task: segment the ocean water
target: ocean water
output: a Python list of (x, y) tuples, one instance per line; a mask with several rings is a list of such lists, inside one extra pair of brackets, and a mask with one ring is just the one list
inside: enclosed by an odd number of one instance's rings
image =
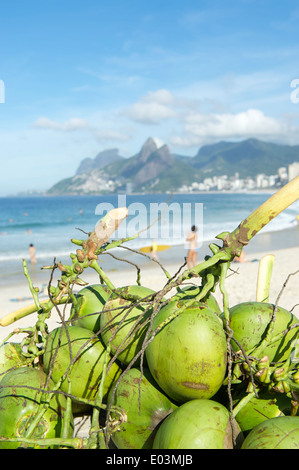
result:
[[(82, 196), (38, 197), (12, 197), (0, 198), (0, 284), (22, 271), (22, 259), (29, 259), (29, 244), (34, 244), (39, 265), (48, 265), (53, 263), (54, 257), (65, 262), (69, 259), (69, 254), (79, 248), (71, 242), (71, 238), (85, 239), (86, 235), (82, 231), (89, 232), (93, 230), (100, 219), (109, 209), (125, 206), (129, 208), (129, 216), (113, 238), (120, 238), (133, 235), (136, 231), (143, 230), (138, 238), (126, 244), (133, 248), (150, 245), (153, 239), (162, 244), (167, 244), (183, 247), (185, 242), (186, 234), (192, 224), (198, 225), (200, 241), (213, 240), (218, 233), (235, 229), (239, 223), (268, 198), (271, 194), (261, 193), (206, 193), (202, 194), (174, 194), (168, 202), (170, 194), (148, 195)], [(297, 201), (267, 225), (261, 232), (277, 232), (296, 226), (295, 216), (299, 213), (299, 201)]]

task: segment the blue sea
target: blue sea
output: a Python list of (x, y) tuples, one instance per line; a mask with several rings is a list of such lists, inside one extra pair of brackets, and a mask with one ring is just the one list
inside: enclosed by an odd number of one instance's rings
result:
[[(125, 205), (129, 210), (129, 216), (126, 220), (121, 236), (131, 235), (137, 231), (143, 230), (138, 238), (128, 243), (128, 247), (137, 248), (151, 244), (153, 238), (159, 243), (167, 243), (178, 248), (184, 248), (187, 231), (193, 223), (199, 227), (199, 238), (203, 243), (213, 239), (220, 232), (233, 230), (245, 218), (271, 195), (267, 193), (203, 193), (201, 194), (174, 194), (168, 202), (170, 194), (88, 196), (14, 197), (0, 197), (0, 285), (22, 272), (22, 259), (29, 259), (29, 244), (34, 244), (39, 266), (52, 264), (54, 258), (70, 263), (69, 254), (79, 248), (71, 243), (71, 238), (85, 239), (86, 235), (82, 231), (88, 232), (93, 231), (98, 221), (105, 213), (105, 209), (116, 208)], [(260, 233), (281, 232), (296, 227), (295, 217), (299, 212), (299, 201), (297, 201), (266, 226)], [(170, 211), (163, 212), (157, 223), (152, 225), (151, 231), (146, 229), (157, 217), (157, 208), (165, 208), (167, 200)], [(172, 250), (174, 257), (177, 250)]]

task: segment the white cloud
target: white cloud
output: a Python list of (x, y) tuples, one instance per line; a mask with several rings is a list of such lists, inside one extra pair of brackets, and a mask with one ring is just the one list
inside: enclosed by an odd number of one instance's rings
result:
[(71, 118), (66, 121), (63, 123), (59, 123), (49, 119), (50, 118), (44, 117), (40, 117), (34, 122), (33, 126), (38, 128), (49, 129), (57, 130), (65, 132), (74, 131), (81, 129), (87, 128), (88, 127), (88, 123), (83, 119), (79, 118)]
[(94, 128), (91, 130), (93, 135), (98, 142), (115, 141), (119, 142), (123, 142), (127, 141), (131, 139), (131, 137), (129, 134), (120, 132), (116, 130), (112, 129), (98, 129)]
[(150, 92), (145, 96), (142, 99), (143, 102), (155, 102), (164, 105), (170, 105), (174, 104), (175, 100), (174, 96), (169, 90), (165, 89), (159, 89), (159, 90), (152, 92)]
[(68, 132), (72, 131), (85, 130), (93, 136), (98, 142), (115, 141), (121, 142), (128, 141), (131, 137), (128, 132), (122, 132), (113, 128), (107, 128), (96, 126), (91, 124), (87, 121), (83, 119), (79, 118), (71, 118), (66, 121), (62, 123), (57, 122), (50, 119), (46, 117), (40, 117), (34, 122), (33, 127), (41, 129), (47, 129), (54, 130), (62, 132)]
[(161, 140), (161, 139), (157, 137), (153, 137), (153, 139), (157, 147), (157, 148), (161, 148), (164, 144), (163, 140)]
[(220, 108), (219, 103), (212, 99), (202, 98), (192, 94), (185, 96), (181, 94), (174, 94), (166, 89), (160, 89), (155, 91), (151, 91), (130, 106), (127, 107), (121, 111), (121, 115), (141, 124), (161, 124), (170, 119), (176, 119), (181, 122), (185, 117), (185, 114), (189, 114), (191, 112), (198, 112), (198, 109), (204, 109), (215, 110)]
[(287, 130), (286, 124), (266, 115), (261, 111), (257, 109), (250, 109), (234, 114), (230, 113), (216, 114), (209, 114), (193, 113), (186, 115), (184, 121), (183, 134), (180, 136), (171, 136), (171, 143), (184, 147), (200, 145), (204, 142), (215, 141), (222, 139), (255, 137), (260, 138), (265, 138), (265, 137), (277, 139), (285, 134)]
[[(166, 89), (160, 89), (148, 93), (135, 103), (124, 111), (125, 116), (144, 124), (159, 124), (161, 129), (164, 124), (164, 131), (167, 127), (167, 120), (172, 119), (172, 124), (176, 129), (169, 130), (170, 138), (165, 138), (165, 131), (162, 137), (170, 144), (185, 147), (199, 146), (204, 143), (217, 141), (221, 139), (239, 139), (251, 137), (277, 141), (285, 139), (297, 131), (284, 119), (279, 120), (268, 115), (256, 107), (246, 107), (241, 111), (229, 112), (219, 106), (217, 111), (217, 101), (210, 102), (200, 97), (205, 95), (195, 94), (194, 100), (191, 95), (173, 93)], [(260, 82), (265, 83), (264, 77), (254, 77)], [(240, 95), (242, 87), (238, 87)], [(250, 81), (247, 76), (247, 85)], [(231, 80), (228, 86), (232, 87)]]
[(124, 110), (123, 114), (132, 120), (140, 123), (147, 124), (158, 124), (162, 120), (173, 118), (177, 116), (176, 112), (170, 108), (164, 105), (158, 103), (150, 102), (139, 102), (132, 105), (131, 107)]
[(177, 117), (177, 113), (172, 107), (175, 101), (172, 93), (165, 89), (161, 89), (154, 92), (150, 92), (139, 100), (139, 101), (124, 109), (122, 112), (123, 115), (134, 121), (145, 124), (157, 124), (161, 121), (168, 119)]
[[(251, 137), (275, 142), (298, 143), (298, 124), (293, 116), (272, 117), (269, 113), (262, 111), (259, 106), (253, 107), (244, 102), (235, 107), (234, 111), (229, 107), (221, 107), (219, 102), (202, 97), (207, 96), (202, 90), (202, 96), (199, 92), (192, 94), (180, 91), (174, 93), (166, 89), (158, 89), (147, 93), (134, 103), (124, 108), (99, 111), (89, 116), (87, 120), (74, 117), (64, 121), (58, 122), (42, 116), (34, 122), (34, 127), (41, 129), (51, 129), (62, 134), (72, 131), (84, 132), (82, 136), (86, 141), (90, 139), (104, 145), (110, 146), (129, 141), (133, 142), (134, 138), (140, 141), (152, 135), (151, 125), (159, 126), (158, 137), (171, 146), (174, 151), (180, 147), (188, 149), (195, 148), (205, 144), (225, 140), (245, 139)], [(142, 125), (138, 130), (130, 125), (130, 120)], [(136, 150), (132, 149), (131, 154)]]
[(233, 114), (214, 114), (210, 115), (196, 114), (189, 115), (186, 119), (185, 131), (198, 135), (205, 135), (218, 136), (218, 137), (250, 135), (255, 133), (265, 135), (279, 133), (282, 131), (280, 123), (273, 118), (265, 116), (262, 111), (255, 109), (250, 109), (246, 111)]

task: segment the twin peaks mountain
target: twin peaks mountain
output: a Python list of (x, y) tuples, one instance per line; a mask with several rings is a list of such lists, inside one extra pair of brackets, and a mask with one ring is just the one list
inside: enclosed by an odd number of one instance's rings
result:
[(147, 192), (158, 192), (177, 191), (181, 186), (203, 181), (207, 177), (225, 175), (229, 177), (238, 172), (240, 178), (253, 177), (260, 173), (267, 175), (275, 175), (280, 167), (286, 167), (299, 159), (299, 146), (293, 146), (268, 143), (255, 139), (249, 139), (239, 142), (230, 142), (222, 141), (218, 143), (201, 147), (194, 157), (173, 154), (167, 145), (162, 145), (153, 138), (148, 138), (137, 155), (126, 158), (120, 155), (118, 149), (111, 149), (102, 151), (94, 158), (87, 158), (82, 160), (74, 176), (60, 181), (48, 190), (48, 194), (103, 194), (118, 191)]

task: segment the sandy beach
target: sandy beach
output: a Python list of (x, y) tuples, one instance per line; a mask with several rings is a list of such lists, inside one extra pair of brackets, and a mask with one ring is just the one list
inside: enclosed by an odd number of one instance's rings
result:
[[(247, 261), (243, 263), (232, 263), (226, 282), (230, 306), (246, 301), (252, 301), (256, 299), (256, 286), (260, 259), (268, 254), (273, 254), (275, 258), (271, 282), (270, 302), (275, 303), (289, 275), (298, 272), (290, 277), (283, 291), (279, 301), (279, 305), (289, 310), (294, 308), (293, 313), (299, 317), (299, 254), (299, 245), (277, 248), (277, 246), (288, 245), (287, 240), (291, 241), (291, 237), (286, 239), (281, 233), (279, 239), (285, 243), (278, 244), (275, 240), (275, 233), (270, 238), (266, 233), (264, 241), (261, 236), (246, 252)], [(1, 286), (0, 318), (16, 310), (33, 303), (26, 278), (22, 277), (13, 283)], [(138, 262), (133, 255), (129, 260), (138, 264), (141, 269), (141, 284), (157, 291), (163, 288), (167, 280), (164, 272), (160, 266), (150, 259), (142, 257)], [(119, 261), (113, 260), (113, 264), (103, 262), (103, 266), (114, 286), (119, 287), (127, 285), (136, 284), (137, 271), (135, 266)], [(161, 253), (160, 258), (161, 263), (171, 276), (175, 275), (183, 263), (186, 252), (183, 248), (173, 247), (167, 252)], [(36, 320), (36, 314), (34, 313), (6, 327), (0, 327), (0, 340), (2, 341), (16, 328), (22, 328), (33, 326)], [(50, 273), (34, 271), (32, 276), (34, 285), (41, 286), (49, 277)], [(89, 269), (84, 272), (82, 278), (90, 284), (98, 283), (98, 276), (93, 270)], [(54, 308), (48, 322), (49, 330), (59, 325), (59, 317)], [(202, 261), (204, 254), (212, 254), (206, 245), (200, 250), (198, 262)], [(222, 295), (217, 285), (215, 295), (220, 305), (222, 305)], [(12, 336), (14, 341), (20, 341), (23, 336), (20, 334)], [(201, 284), (200, 278), (194, 278), (191, 283)], [(67, 318), (69, 305), (66, 309), (66, 318)], [(42, 301), (47, 298), (40, 297)], [(174, 291), (167, 294), (171, 295)]]

